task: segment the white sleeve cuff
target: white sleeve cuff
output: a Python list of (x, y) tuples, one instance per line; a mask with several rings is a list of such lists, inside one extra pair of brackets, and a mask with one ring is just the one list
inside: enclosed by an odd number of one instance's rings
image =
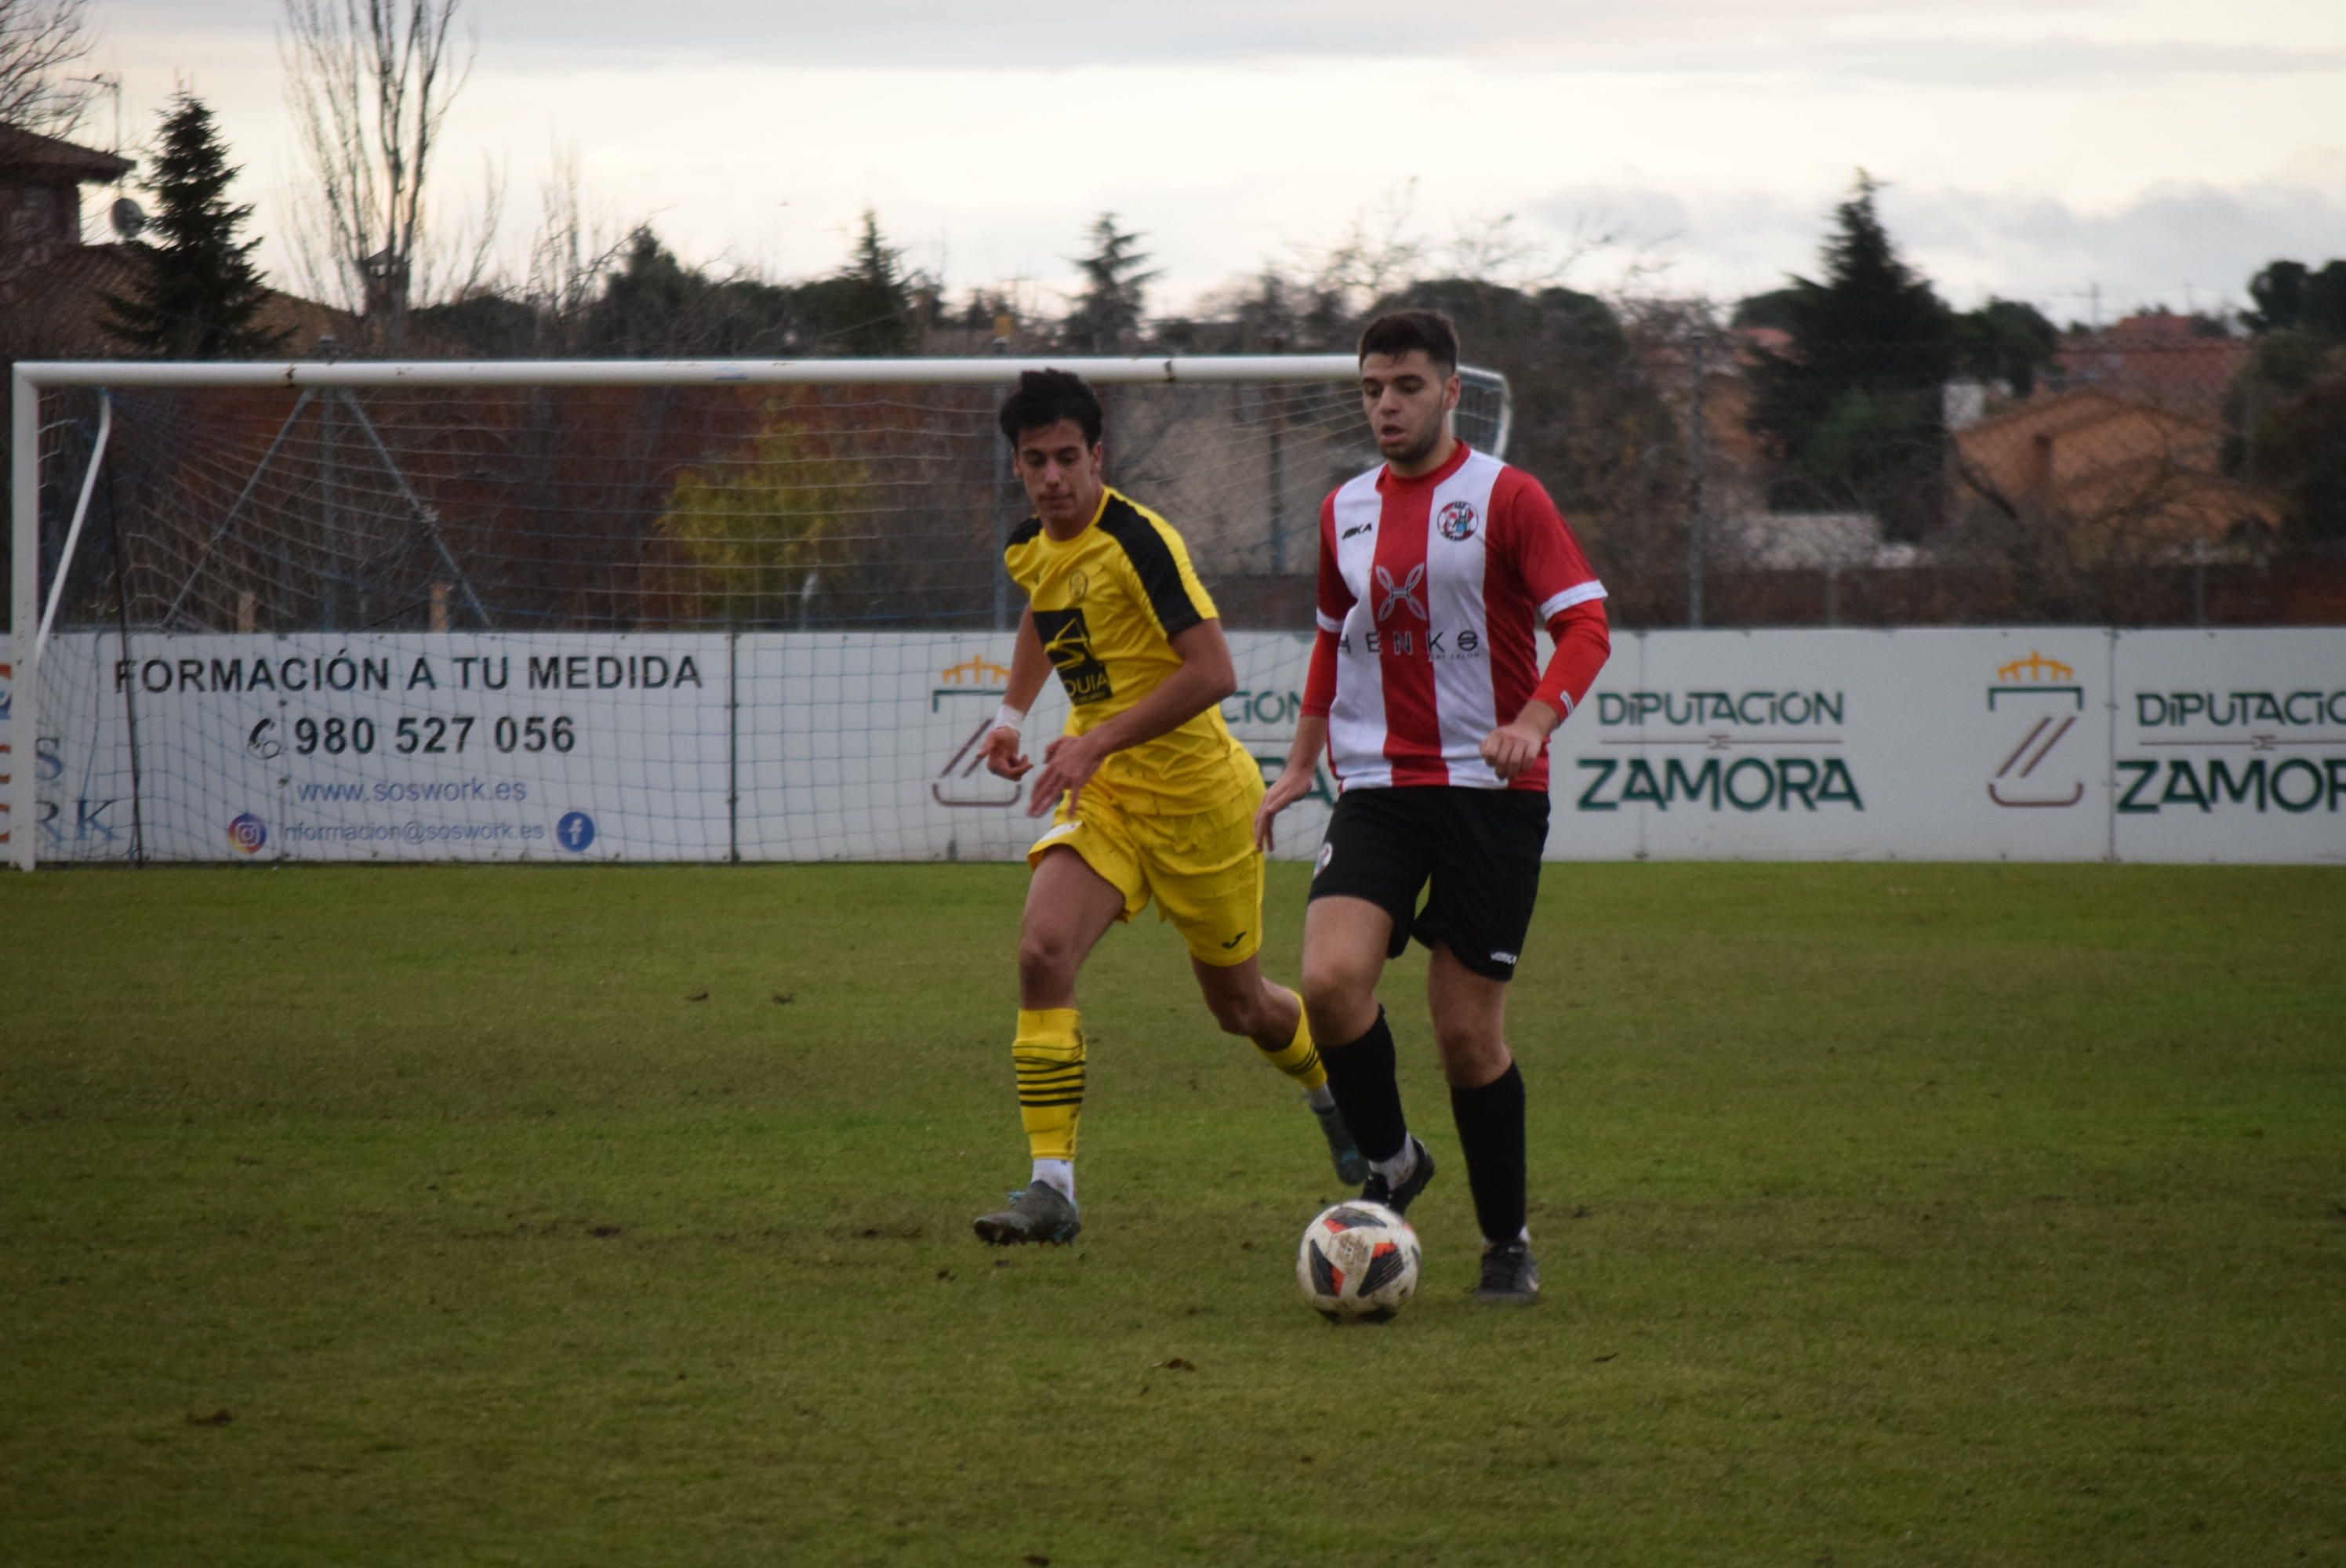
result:
[(1607, 597), (1606, 591), (1601, 583), (1592, 579), (1559, 593), (1542, 602), (1537, 610), (1539, 619), (1544, 623), (1564, 610), (1580, 604)]
[(1332, 635), (1341, 635), (1344, 625), (1342, 621), (1332, 618), (1315, 608), (1315, 621), (1320, 629)]

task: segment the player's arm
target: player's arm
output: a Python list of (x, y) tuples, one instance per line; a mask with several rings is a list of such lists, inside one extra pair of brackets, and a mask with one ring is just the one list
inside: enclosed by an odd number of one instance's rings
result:
[(1076, 736), (1063, 736), (1050, 742), (1030, 800), (1029, 815), (1038, 815), (1050, 809), (1062, 790), (1068, 793), (1071, 810), (1087, 779), (1108, 755), (1167, 734), (1237, 690), (1234, 665), (1219, 620), (1205, 618), (1173, 635), (1168, 641), (1180, 662), (1178, 667), (1131, 707)]
[(1009, 780), (1023, 778), (1035, 764), (1019, 750), (1022, 723), (1050, 673), (1049, 661), (1033, 618), (1031, 604), (1022, 614), (1015, 636), (1008, 687), (994, 725), (984, 738), (981, 753), (989, 772)]
[(1580, 704), (1609, 655), (1609, 626), (1601, 600), (1588, 600), (1567, 607), (1550, 618), (1548, 626), (1555, 647), (1539, 683), (1515, 719), (1493, 731), (1482, 743), (1480, 753), (1502, 779), (1511, 779), (1536, 760), (1548, 737)]
[[(1484, 738), (1479, 753), (1503, 780), (1511, 780), (1538, 759), (1549, 736), (1578, 706), (1609, 656), (1609, 629), (1603, 606), (1605, 594), (1559, 511), (1543, 488), (1518, 470), (1503, 478), (1505, 493), (1494, 494), (1494, 510), (1505, 518), (1504, 552), (1508, 569), (1516, 574), (1550, 633), (1555, 647), (1536, 686), (1515, 717)], [(1494, 545), (1499, 544), (1499, 515), (1494, 515)]]

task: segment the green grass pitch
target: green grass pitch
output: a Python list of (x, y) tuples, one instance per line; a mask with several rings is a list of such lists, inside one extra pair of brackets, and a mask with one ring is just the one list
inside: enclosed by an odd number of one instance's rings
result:
[[(1082, 1164), (1086, 1236), (1062, 1251), (990, 1253), (967, 1226), (1025, 1174), (1007, 1057), (1019, 867), (194, 869), (0, 877), (0, 1562), (26, 1563), (1345, 1563), (2229, 1564), (2346, 1562), (2346, 875), (2334, 870), (1872, 865), (1552, 866), (1510, 1014), (1531, 1097), (1534, 1228), (1548, 1298), (1529, 1313), (1476, 1309), (1467, 1192), (1424, 1022), (1420, 954), (1387, 975), (1413, 1117), (1445, 1167), (1414, 1213), (1429, 1257), (1418, 1300), (1389, 1326), (1331, 1328), (1298, 1300), (1291, 1252), (1303, 1222), (1337, 1191), (1298, 1098), (1197, 1004), (1177, 939), (1151, 919), (1107, 937), (1082, 982), (1094, 1050)], [(1266, 965), (1292, 979), (1304, 883), (1275, 868)]]

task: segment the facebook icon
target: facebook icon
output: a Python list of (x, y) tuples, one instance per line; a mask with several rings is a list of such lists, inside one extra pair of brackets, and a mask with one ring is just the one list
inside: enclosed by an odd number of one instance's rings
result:
[(557, 840), (563, 848), (574, 853), (585, 851), (592, 843), (596, 836), (596, 825), (590, 815), (576, 810), (565, 814), (559, 819), (556, 829)]

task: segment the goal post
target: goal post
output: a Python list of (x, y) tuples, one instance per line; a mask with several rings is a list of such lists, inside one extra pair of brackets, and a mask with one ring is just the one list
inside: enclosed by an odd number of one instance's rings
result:
[[(1180, 528), (1231, 633), (1244, 687), (1224, 713), (1269, 767), (1285, 749), (1309, 628), (1319, 497), (1375, 460), (1349, 354), (1125, 358), (645, 361), (33, 362), (14, 367), (11, 406), (9, 640), (0, 664), (0, 831), (10, 863), (461, 859), (669, 860), (1005, 858), (1023, 851), (1032, 826), (975, 759), (974, 740), (1003, 688), (1019, 603), (999, 554), (1026, 504), (994, 418), (1005, 388), (1025, 369), (1072, 369), (1101, 390), (1108, 479)], [(1510, 413), (1504, 378), (1467, 368), (1458, 433), (1504, 453)], [(1053, 682), (1028, 728), (1056, 727), (1065, 709)]]

